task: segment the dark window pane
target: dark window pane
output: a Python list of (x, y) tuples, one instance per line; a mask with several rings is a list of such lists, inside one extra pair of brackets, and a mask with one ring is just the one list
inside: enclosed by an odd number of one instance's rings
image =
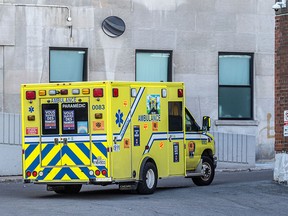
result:
[(169, 131), (182, 131), (182, 102), (170, 102), (168, 103), (169, 125)]
[(219, 118), (236, 119), (234, 118), (241, 119), (248, 119), (252, 118), (251, 101), (252, 101), (251, 94), (251, 88), (249, 87), (219, 87)]

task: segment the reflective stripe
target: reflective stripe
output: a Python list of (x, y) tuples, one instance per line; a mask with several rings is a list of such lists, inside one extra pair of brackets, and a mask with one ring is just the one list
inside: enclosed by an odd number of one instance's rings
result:
[[(53, 136), (42, 136), (41, 138), (41, 142), (44, 143), (50, 142), (54, 142), (54, 139), (57, 138), (60, 140), (66, 138), (67, 138), (68, 141), (85, 142), (89, 142), (90, 140), (90, 136), (88, 135), (82, 136), (84, 135), (78, 136), (80, 135), (63, 136), (61, 137), (57, 135)], [(40, 141), (40, 137), (25, 137), (25, 143), (39, 143)]]
[(205, 134), (199, 133), (186, 133), (186, 140), (208, 140), (206, 139), (211, 137)]
[(26, 144), (27, 143), (39, 143), (40, 142), (40, 138), (38, 137), (26, 137), (24, 139)]
[(143, 154), (145, 154), (149, 152), (155, 140), (167, 140), (167, 133), (161, 133), (155, 134), (155, 133), (151, 135), (149, 140), (147, 146), (149, 146), (149, 149), (145, 149)]
[(123, 138), (125, 133), (126, 133), (128, 126), (129, 125), (137, 107), (140, 100), (143, 94), (145, 89), (144, 87), (140, 87), (140, 88), (132, 105), (130, 110), (124, 123), (121, 129), (120, 134), (121, 135), (117, 134), (114, 134), (119, 137), (117, 137), (117, 141), (121, 141)]
[(98, 141), (96, 142), (105, 141), (103, 142), (107, 141), (107, 135), (92, 135), (92, 142)]

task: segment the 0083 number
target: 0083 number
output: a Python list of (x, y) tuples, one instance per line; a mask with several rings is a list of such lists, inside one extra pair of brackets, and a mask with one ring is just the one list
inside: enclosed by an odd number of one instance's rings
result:
[(92, 105), (92, 110), (105, 110), (105, 105)]

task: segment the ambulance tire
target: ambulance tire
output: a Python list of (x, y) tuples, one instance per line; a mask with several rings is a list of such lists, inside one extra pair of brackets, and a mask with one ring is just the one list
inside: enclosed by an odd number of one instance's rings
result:
[(77, 184), (73, 185), (66, 185), (65, 184), (64, 189), (58, 190), (54, 190), (55, 193), (60, 194), (75, 194), (79, 193), (82, 187), (82, 184)]
[(147, 162), (144, 166), (144, 168), (142, 174), (142, 182), (141, 180), (138, 184), (137, 192), (141, 194), (153, 194), (157, 186), (157, 182), (158, 176), (156, 167), (153, 163), (149, 162)]
[(197, 177), (193, 177), (192, 180), (193, 181), (195, 185), (200, 186), (206, 186), (211, 184), (214, 178), (215, 172), (215, 168), (211, 159), (209, 158), (211, 157), (203, 156), (202, 159), (202, 168), (204, 172), (204, 176)]

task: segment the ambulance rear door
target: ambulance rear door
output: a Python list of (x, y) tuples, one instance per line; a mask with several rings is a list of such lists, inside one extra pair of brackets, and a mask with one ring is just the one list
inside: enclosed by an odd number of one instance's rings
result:
[(91, 148), (89, 130), (89, 97), (72, 97), (70, 98), (49, 98), (41, 99), (41, 148), (41, 167), (86, 166), (91, 166)]

